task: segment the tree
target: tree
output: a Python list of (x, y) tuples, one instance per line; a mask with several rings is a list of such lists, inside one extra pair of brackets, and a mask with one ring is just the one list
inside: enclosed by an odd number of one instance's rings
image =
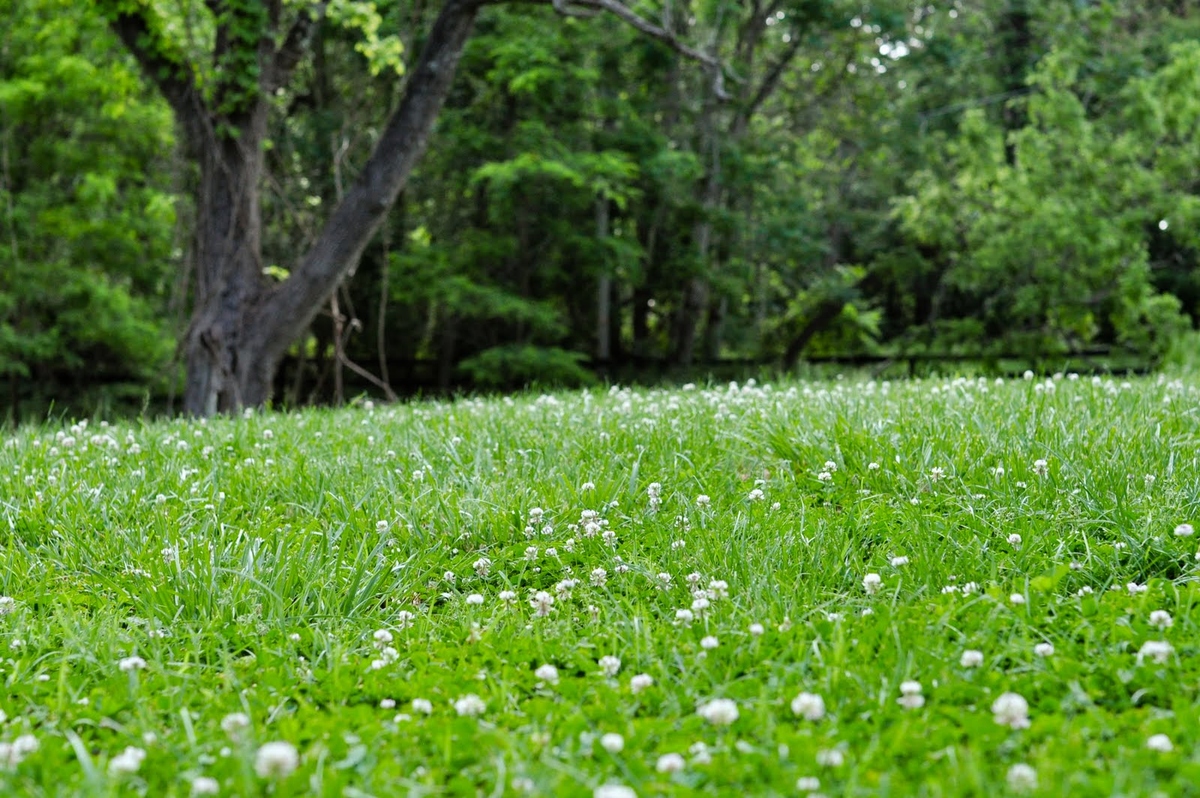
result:
[[(267, 128), (274, 95), (287, 86), (309, 49), (312, 33), (330, 8), (323, 2), (306, 3), (289, 18), (282, 0), (210, 0), (198, 39), (210, 41), (202, 62), (169, 34), (173, 26), (149, 0), (99, 0), (110, 25), (170, 105), (176, 119), (185, 156), (197, 166), (194, 311), (181, 343), (186, 371), (184, 410), (190, 414), (207, 415), (265, 403), (270, 398), (274, 374), (285, 351), (304, 331), (345, 274), (355, 265), (421, 158), (454, 77), (457, 65), (478, 12), (494, 0), (445, 0), (407, 80), (401, 101), (386, 123), (371, 154), (326, 220), (313, 245), (292, 265), (285, 280), (273, 285), (264, 273), (261, 214)], [(608, 13), (709, 67), (721, 76), (716, 60), (681, 43), (670, 31), (647, 20), (616, 0), (553, 0), (555, 10), (564, 15)]]

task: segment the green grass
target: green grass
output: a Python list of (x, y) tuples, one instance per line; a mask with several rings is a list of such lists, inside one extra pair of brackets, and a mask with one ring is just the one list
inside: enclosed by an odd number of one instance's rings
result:
[[(591, 795), (602, 785), (625, 785), (641, 796), (693, 794), (942, 796), (1010, 794), (1009, 768), (1024, 762), (1036, 771), (1038, 795), (1200, 795), (1197, 537), (1176, 535), (1178, 524), (1200, 520), (1198, 381), (1045, 381), (826, 382), (671, 391), (621, 391), (355, 408), (196, 422), (43, 425), (17, 428), (0, 447), (0, 594), (14, 599), (0, 619), (0, 673), (5, 685), (0, 743), (32, 735), (38, 746), (0, 747), (0, 794), (190, 795), (196, 778), (216, 779), (222, 795)], [(259, 747), (275, 740), (296, 746), (299, 766), (287, 776), (256, 773)], [(997, 724), (991, 706), (1006, 691), (1028, 701), (1028, 729)], [(715, 698), (735, 701), (737, 721), (718, 726), (697, 709)], [(792, 702), (802, 691), (823, 697), (824, 717), (797, 717)], [(693, 607), (691, 574), (710, 605), (689, 623), (677, 616)], [(1149, 640), (1171, 644), (1163, 662), (1138, 653)], [(537, 590), (557, 596), (544, 618), (530, 604)], [(900, 703), (902, 682), (919, 681), (921, 700)], [(459, 716), (465, 695), (479, 696), (482, 713)], [(1171, 752), (1147, 747), (1154, 734), (1168, 735)], [(964, 650), (982, 652), (977, 668), (962, 665)], [(1152, 625), (1153, 610), (1170, 613), (1170, 628)], [(624, 738), (615, 753), (600, 743), (606, 733)], [(602, 673), (601, 658), (619, 658), (616, 675)], [(641, 673), (654, 681), (636, 693), (630, 682)], [(387, 654), (376, 630), (393, 636)]]

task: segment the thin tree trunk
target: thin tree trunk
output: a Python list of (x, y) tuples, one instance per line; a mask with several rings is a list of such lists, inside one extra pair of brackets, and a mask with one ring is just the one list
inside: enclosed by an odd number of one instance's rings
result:
[[(596, 358), (602, 365), (611, 360), (611, 335), (612, 277), (606, 259), (601, 264), (601, 272), (597, 282), (596, 326)], [(595, 206), (597, 243), (601, 247), (605, 247), (605, 241), (609, 235), (609, 202), (604, 199), (597, 199)]]

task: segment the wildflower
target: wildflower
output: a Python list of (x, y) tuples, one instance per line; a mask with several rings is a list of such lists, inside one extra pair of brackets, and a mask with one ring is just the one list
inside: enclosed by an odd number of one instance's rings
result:
[(796, 790), (802, 792), (812, 792), (820, 789), (820, 782), (819, 778), (813, 777), (801, 777), (797, 779), (796, 786)]
[(472, 694), (467, 694), (453, 702), (454, 709), (459, 716), (474, 717), (483, 713), (486, 709), (486, 704), (478, 695)]
[(1046, 459), (1036, 459), (1033, 465), (1035, 473), (1040, 476), (1046, 476), (1048, 472), (1048, 465)]
[(481, 606), (484, 602), (484, 597), (480, 594), (471, 594), (466, 597), (466, 604), (473, 606)]
[(818, 480), (825, 483), (829, 483), (833, 481), (833, 476), (831, 472), (827, 471), (820, 471), (817, 476)]
[(201, 796), (214, 795), (218, 794), (220, 785), (216, 779), (211, 777), (196, 777), (191, 784), (191, 794), (194, 796)]
[(995, 722), (1001, 725), (1008, 726), (1013, 729), (1021, 729), (1028, 728), (1030, 724), (1028, 716), (1028, 702), (1018, 694), (1007, 692), (1000, 695), (993, 703), (991, 708), (993, 713)]
[(817, 721), (824, 717), (826, 710), (825, 702), (820, 695), (802, 692), (791, 701), (791, 709), (794, 715), (805, 718), (810, 721)]
[(868, 573), (862, 580), (863, 587), (868, 595), (873, 595), (879, 590), (882, 582), (880, 575), (876, 573)]
[(413, 712), (426, 715), (430, 715), (433, 710), (432, 702), (427, 699), (421, 698), (416, 698), (411, 701), (411, 705)]
[(1034, 653), (1040, 657), (1047, 657), (1051, 656), (1055, 653), (1055, 649), (1053, 645), (1047, 642), (1037, 644), (1034, 648)]
[(694, 619), (694, 613), (688, 609), (678, 609), (675, 614), (676, 623), (687, 625), (691, 623)]
[(1173, 749), (1173, 745), (1167, 734), (1155, 734), (1148, 739), (1146, 743), (1146, 747), (1153, 751), (1164, 753), (1170, 753)]
[(636, 792), (633, 789), (623, 785), (608, 784), (599, 786), (593, 791), (593, 798), (637, 798)]
[(510, 590), (503, 590), (498, 595), (499, 600), (506, 604), (510, 604), (514, 603), (517, 597), (517, 592)]
[(751, 490), (747, 497), (749, 501), (759, 501), (763, 499), (765, 494), (761, 489), (757, 488)]
[(941, 467), (935, 467), (930, 470), (929, 478), (931, 482), (936, 482), (945, 476), (945, 469)]
[(391, 709), (395, 708), (396, 704), (396, 700), (389, 698), (385, 698), (380, 701), (380, 708), (385, 709)]
[(607, 572), (603, 567), (598, 567), (591, 572), (591, 585), (598, 587), (603, 587), (607, 581)]
[(719, 640), (714, 636), (705, 636), (700, 642), (701, 647), (706, 650), (711, 650), (717, 648), (719, 645)]
[(292, 774), (299, 766), (299, 755), (296, 748), (290, 743), (283, 741), (274, 741), (263, 744), (257, 751), (255, 762), (255, 772), (261, 778), (273, 778), (282, 779)]
[(816, 757), (817, 764), (826, 767), (834, 768), (841, 767), (844, 763), (844, 755), (839, 749), (822, 749), (817, 752)]
[(907, 556), (898, 556), (891, 558), (890, 563), (892, 567), (898, 568), (908, 564), (910, 560)]
[(735, 722), (739, 716), (739, 712), (736, 703), (729, 699), (715, 699), (700, 706), (697, 711), (699, 715), (715, 726), (726, 726)]
[(700, 765), (706, 765), (711, 763), (712, 757), (707, 745), (703, 741), (699, 741), (689, 746), (689, 752), (693, 757), (693, 764)]
[(1025, 604), (1025, 596), (1019, 593), (1015, 593), (1010, 596), (1010, 602), (1015, 605), (1021, 605)]
[(1022, 535), (1015, 533), (1013, 533), (1007, 536), (1007, 542), (1015, 549), (1020, 549), (1022, 542)]
[(396, 628), (402, 630), (409, 628), (412, 626), (416, 616), (410, 611), (406, 610), (402, 610), (396, 613)]
[(130, 672), (146, 668), (146, 661), (140, 657), (135, 655), (119, 660), (118, 665), (119, 669), (123, 672)]
[(109, 771), (115, 775), (137, 773), (146, 755), (143, 749), (131, 746), (126, 748), (109, 762)]
[(900, 688), (902, 695), (897, 702), (903, 707), (907, 709), (917, 709), (923, 706), (925, 702), (922, 692), (922, 687), (920, 683), (915, 681), (910, 680), (901, 683)]
[(610, 754), (615, 754), (620, 752), (624, 747), (624, 741), (621, 735), (614, 733), (605, 733), (600, 739), (601, 747)]
[(20, 764), (29, 755), (37, 751), (41, 747), (38, 740), (34, 735), (26, 734), (18, 737), (11, 743), (0, 743), (0, 765), (6, 765), (12, 767)]
[(10, 614), (15, 608), (15, 599), (9, 596), (0, 596), (0, 615)]
[(875, 462), (870, 462), (868, 465), (868, 470), (872, 471), (879, 470), (881, 467), (879, 463)]
[(670, 753), (660, 756), (656, 764), (656, 769), (658, 773), (668, 774), (677, 772), (681, 770), (685, 767), (686, 763), (683, 757), (677, 753)]
[(1150, 613), (1149, 622), (1152, 625), (1162, 629), (1170, 628), (1173, 624), (1173, 619), (1169, 612), (1162, 610), (1155, 610)]
[(714, 601), (728, 598), (728, 583), (723, 580), (711, 580), (707, 592), (707, 597)]
[(764, 634), (765, 630), (763, 625), (759, 623), (754, 623), (749, 626), (748, 632), (753, 636), (760, 636)]
[(482, 557), (473, 562), (473, 567), (479, 577), (487, 577), (489, 574), (491, 569), (492, 563), (490, 559), (486, 557)]
[(534, 675), (539, 679), (551, 685), (557, 685), (559, 678), (558, 670), (555, 666), (548, 664), (543, 664), (535, 670)]
[(1174, 650), (1172, 645), (1168, 642), (1164, 641), (1146, 641), (1140, 648), (1137, 655), (1137, 660), (1138, 664), (1142, 664), (1143, 660), (1148, 657), (1156, 663), (1161, 664), (1166, 663)]
[(960, 660), (961, 667), (966, 668), (974, 668), (981, 665), (984, 658), (982, 652), (975, 650), (965, 650), (962, 654)]
[(621, 660), (614, 656), (606, 655), (598, 661), (602, 674), (607, 677), (615, 677), (621, 668)]
[(1030, 766), (1021, 762), (1010, 767), (1006, 776), (1006, 782), (1010, 789), (1016, 792), (1023, 792), (1032, 790), (1037, 787), (1037, 775), (1035, 770)]
[(636, 694), (641, 692), (651, 686), (654, 682), (653, 677), (643, 673), (632, 677), (630, 681), (630, 688), (632, 693)]
[(1194, 534), (1194, 530), (1192, 525), (1188, 523), (1182, 523), (1174, 528), (1174, 534), (1179, 537), (1186, 537)]
[(221, 729), (227, 734), (231, 736), (235, 736), (242, 730), (251, 726), (251, 720), (249, 716), (243, 713), (232, 713), (225, 716), (222, 720), (220, 724)]
[(544, 617), (550, 614), (555, 600), (553, 596), (545, 591), (538, 591), (529, 602), (534, 609), (536, 617)]
[(702, 507), (708, 507), (711, 502), (710, 496), (703, 494), (701, 494), (696, 497), (696, 502), (697, 506)]

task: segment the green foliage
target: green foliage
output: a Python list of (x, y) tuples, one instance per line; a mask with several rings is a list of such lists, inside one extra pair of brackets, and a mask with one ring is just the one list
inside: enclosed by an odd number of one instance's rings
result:
[(531, 386), (552, 387), (575, 387), (593, 384), (597, 378), (583, 365), (584, 355), (559, 348), (524, 345), (510, 345), (488, 349), (463, 361), (459, 366), (475, 384), (488, 389), (514, 389)]
[(171, 352), (170, 331), (163, 317), (174, 262), (175, 197), (170, 193), (172, 133), (170, 118), (162, 103), (148, 94), (131, 63), (119, 57), (101, 20), (60, 0), (9, 0), (2, 8), (5, 17), (22, 21), (6, 35), (0, 80), (0, 145), (4, 168), (0, 199), (0, 376), (13, 384), (12, 396), (54, 393), (63, 386), (116, 381), (147, 385)]

